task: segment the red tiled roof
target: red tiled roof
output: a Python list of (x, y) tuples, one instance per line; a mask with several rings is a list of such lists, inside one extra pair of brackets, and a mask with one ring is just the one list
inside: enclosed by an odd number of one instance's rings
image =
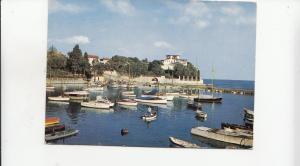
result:
[(96, 55), (88, 55), (88, 58), (94, 58), (98, 59), (99, 57)]

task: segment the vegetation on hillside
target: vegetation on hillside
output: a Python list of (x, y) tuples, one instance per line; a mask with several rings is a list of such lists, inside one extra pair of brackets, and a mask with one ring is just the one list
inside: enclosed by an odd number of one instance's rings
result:
[(165, 76), (169, 78), (174, 77), (178, 78), (180, 76), (198, 76), (199, 70), (194, 66), (188, 62), (187, 67), (179, 63), (175, 65), (174, 70), (170, 70), (164, 71), (161, 66), (162, 66), (162, 62), (159, 60), (153, 60), (152, 62), (148, 62), (148, 59), (139, 60), (137, 57), (128, 57), (117, 55), (113, 56), (108, 62), (104, 64), (94, 60), (91, 66), (88, 60), (88, 54), (86, 51), (83, 56), (78, 44), (77, 46), (76, 44), (72, 51), (68, 52), (67, 56), (66, 56), (56, 50), (52, 45), (49, 49), (47, 55), (47, 77), (72, 77), (76, 76), (85, 77), (89, 79), (94, 75), (102, 75), (106, 71), (115, 71), (123, 75), (127, 75), (131, 77), (137, 77), (142, 75), (153, 76)]

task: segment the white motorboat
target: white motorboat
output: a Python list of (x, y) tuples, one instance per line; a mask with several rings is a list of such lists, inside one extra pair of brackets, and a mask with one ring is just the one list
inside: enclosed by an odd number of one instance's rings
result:
[(174, 96), (172, 95), (158, 94), (156, 95), (141, 95), (141, 97), (146, 97), (150, 98), (148, 97), (155, 98), (160, 98), (168, 101), (172, 101), (174, 98)]
[(109, 104), (110, 107), (113, 107), (114, 105), (114, 103), (108, 100), (107, 97), (97, 96), (96, 98), (96, 102), (101, 103)]
[(48, 97), (48, 100), (51, 101), (60, 101), (64, 102), (65, 101), (69, 101), (70, 99), (70, 97), (61, 96), (57, 96), (55, 97)]
[(135, 100), (129, 99), (123, 99), (117, 102), (119, 105), (130, 106), (137, 106), (137, 102)]
[(222, 129), (214, 129), (202, 126), (198, 127), (196, 127), (191, 129), (191, 134), (198, 136), (204, 137), (210, 139), (224, 142), (248, 147), (252, 147), (253, 143), (253, 135), (247, 133), (235, 131), (229, 131)]
[(111, 107), (109, 103), (106, 103), (94, 101), (91, 101), (87, 102), (81, 102), (81, 106), (91, 108), (105, 109), (109, 109)]
[(160, 104), (167, 104), (167, 100), (166, 99), (162, 99), (157, 97), (154, 98), (142, 98), (134, 99), (135, 101), (143, 103)]

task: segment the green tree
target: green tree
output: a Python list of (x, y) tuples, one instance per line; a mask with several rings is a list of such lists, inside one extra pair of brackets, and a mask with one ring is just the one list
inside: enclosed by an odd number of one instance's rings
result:
[(72, 72), (74, 74), (78, 74), (82, 72), (81, 68), (82, 66), (82, 51), (80, 49), (78, 44), (76, 45), (75, 46), (72, 51), (68, 53), (69, 58), (68, 58), (67, 62), (67, 66), (70, 72)]
[(47, 74), (51, 75), (52, 76), (56, 76), (56, 73), (61, 73), (61, 71), (65, 70), (67, 59), (67, 57), (61, 53), (57, 51), (57, 49), (53, 46), (52, 46), (48, 49), (47, 56)]
[(159, 76), (164, 75), (164, 71), (161, 66), (162, 64), (162, 62), (158, 60), (153, 60), (155, 61), (150, 62), (148, 66), (148, 70), (152, 72), (155, 76)]

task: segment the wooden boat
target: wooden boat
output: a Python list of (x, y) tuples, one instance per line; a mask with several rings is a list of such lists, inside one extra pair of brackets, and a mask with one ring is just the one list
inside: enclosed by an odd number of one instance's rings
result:
[(45, 134), (49, 134), (54, 132), (61, 131), (65, 130), (65, 125), (58, 125), (60, 124), (56, 125), (45, 127)]
[(129, 99), (123, 99), (117, 102), (119, 105), (132, 106), (137, 106), (137, 102), (135, 100)]
[(62, 102), (66, 101), (70, 101), (70, 98), (68, 97), (61, 96), (57, 96), (55, 97), (48, 97), (48, 100), (51, 101), (62, 101)]
[(151, 113), (143, 115), (141, 118), (146, 121), (149, 122), (155, 120), (156, 120), (157, 116), (157, 112), (151, 112)]
[(70, 92), (65, 92), (64, 95), (69, 97), (71, 101), (72, 100), (87, 100), (89, 96), (89, 92), (85, 91), (74, 91)]
[(111, 107), (109, 103), (105, 103), (96, 101), (91, 101), (87, 102), (81, 102), (81, 106), (91, 108), (105, 109), (109, 109)]
[(178, 139), (174, 137), (169, 137), (169, 141), (174, 144), (181, 147), (188, 148), (199, 148), (201, 147), (197, 145), (183, 140)]
[(47, 119), (46, 117), (45, 124), (46, 127), (53, 125), (56, 125), (60, 123), (60, 118), (56, 117), (48, 117)]
[(198, 102), (203, 102), (216, 103), (220, 103), (222, 101), (222, 97), (216, 97), (213, 95), (208, 95), (202, 94), (197, 97), (193, 99), (195, 100), (193, 101)]
[(154, 98), (142, 98), (134, 99), (135, 101), (143, 103), (159, 104), (167, 104), (167, 100), (156, 97)]
[(122, 137), (123, 135), (127, 135), (129, 132), (130, 131), (126, 128), (122, 128), (124, 129), (121, 129), (121, 133)]
[(227, 131), (223, 129), (214, 129), (202, 126), (200, 127), (196, 127), (191, 129), (191, 134), (198, 136), (204, 137), (206, 138), (224, 142), (238, 145), (243, 146), (251, 147), (253, 143), (253, 135), (241, 132), (235, 131)]
[(207, 113), (203, 111), (197, 110), (196, 111), (196, 117), (199, 118), (207, 118)]
[(202, 104), (198, 102), (195, 102), (191, 100), (187, 102), (187, 106), (190, 108), (197, 109), (201, 109), (202, 108)]
[(50, 141), (64, 138), (72, 136), (77, 134), (78, 132), (79, 134), (79, 130), (71, 129), (67, 129), (69, 130), (60, 131), (48, 134), (45, 135), (45, 139), (46, 141)]

